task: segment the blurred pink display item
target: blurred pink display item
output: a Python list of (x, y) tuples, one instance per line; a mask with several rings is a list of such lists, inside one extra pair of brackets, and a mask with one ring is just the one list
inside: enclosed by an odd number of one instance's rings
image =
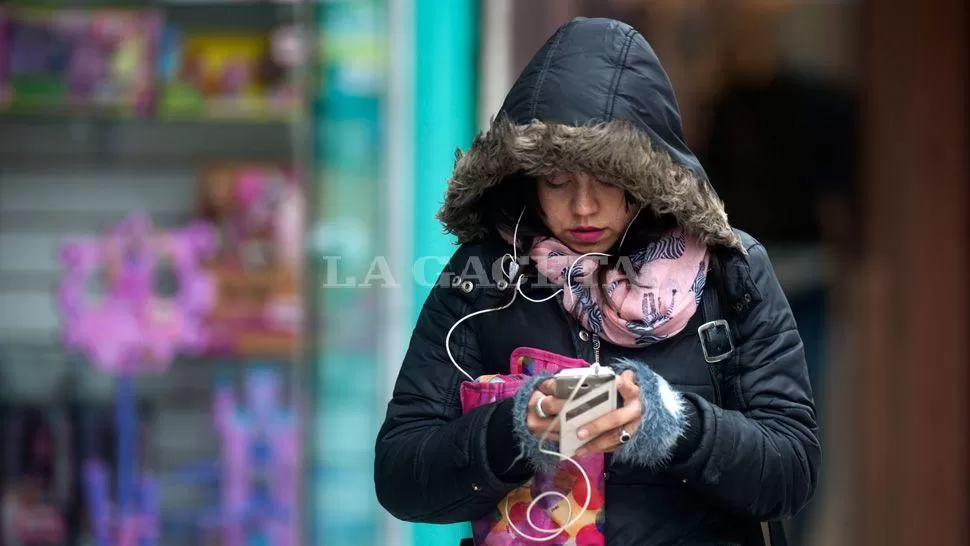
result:
[(240, 214), (237, 225), (239, 240), (246, 240), (250, 234), (270, 233), (273, 239), (263, 242), (271, 244), (272, 251), (270, 259), (276, 265), (300, 271), (302, 263), (302, 242), (304, 200), (297, 176), (289, 170), (252, 167), (241, 170), (236, 188), (236, 196)]
[[(93, 366), (103, 372), (117, 376), (115, 399), (115, 423), (117, 430), (117, 464), (114, 483), (117, 490), (114, 506), (110, 501), (109, 490), (112, 479), (107, 465), (97, 459), (85, 462), (84, 479), (92, 531), (97, 546), (154, 546), (158, 538), (158, 488), (151, 473), (138, 471), (134, 375), (140, 372), (160, 372), (168, 369), (176, 353), (201, 351), (205, 345), (203, 321), (214, 300), (214, 285), (201, 268), (201, 261), (216, 250), (213, 230), (202, 224), (165, 232), (154, 231), (147, 215), (133, 214), (103, 235), (65, 244), (60, 255), (65, 271), (58, 297), (66, 345), (85, 354)], [(86, 301), (87, 283), (98, 273), (102, 274), (102, 290), (95, 302)], [(164, 279), (165, 264), (171, 264), (173, 279)], [(173, 287), (160, 286), (164, 280), (175, 282)]]
[(176, 481), (204, 485), (217, 483), (220, 491), (217, 504), (203, 510), (193, 509), (166, 521), (180, 527), (202, 531), (204, 544), (217, 543), (223, 546), (299, 546), (301, 524), (298, 481), (301, 469), (300, 421), (294, 404), (284, 404), (280, 376), (275, 370), (261, 366), (255, 366), (247, 369), (243, 397), (237, 398), (233, 384), (228, 382), (217, 384), (213, 401), (214, 427), (222, 444), (219, 461), (202, 461), (179, 471)]
[(237, 400), (230, 385), (222, 385), (216, 391), (214, 403), (215, 425), (222, 442), (222, 452), (220, 469), (222, 489), (221, 522), (222, 546), (242, 546), (255, 543), (271, 546), (297, 546), (300, 527), (297, 480), (299, 475), (301, 446), (296, 409), (281, 405), (281, 382), (279, 376), (269, 369), (255, 368), (248, 371), (245, 386), (246, 408)]
[(301, 290), (304, 258), (305, 200), (301, 175), (294, 167), (273, 163), (244, 162), (212, 165), (200, 174), (200, 212), (220, 230), (218, 257), (207, 266), (217, 285), (217, 300), (207, 324), (209, 339), (207, 354), (263, 358), (285, 357), (298, 350), (302, 329), (303, 305)]
[[(96, 368), (112, 373), (132, 373), (140, 371), (165, 371), (177, 352), (195, 352), (204, 348), (203, 319), (215, 300), (213, 283), (200, 266), (200, 261), (215, 250), (214, 233), (203, 224), (166, 232), (154, 232), (147, 216), (134, 214), (104, 235), (67, 243), (62, 248), (61, 259), (66, 271), (58, 295), (66, 345), (85, 353)], [(156, 284), (166, 264), (170, 264), (175, 274), (176, 289), (173, 295), (160, 295)], [(88, 301), (86, 286), (97, 273), (103, 273), (103, 293), (94, 302)]]

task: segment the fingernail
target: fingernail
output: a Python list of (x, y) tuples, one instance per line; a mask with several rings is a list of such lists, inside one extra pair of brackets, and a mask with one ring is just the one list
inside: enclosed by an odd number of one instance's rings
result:
[(577, 433), (577, 437), (580, 439), (585, 439), (588, 435), (588, 430), (586, 429), (580, 429)]

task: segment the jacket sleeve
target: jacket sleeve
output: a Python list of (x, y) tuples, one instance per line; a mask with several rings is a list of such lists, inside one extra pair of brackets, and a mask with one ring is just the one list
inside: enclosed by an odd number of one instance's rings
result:
[[(430, 523), (450, 523), (474, 520), (490, 512), (508, 492), (523, 482), (507, 482), (495, 474), (488, 463), (486, 440), (489, 421), (499, 404), (481, 406), (463, 415), (461, 411), (459, 387), (467, 378), (456, 369), (447, 356), (444, 343), (447, 332), (459, 319), (470, 313), (480, 288), (467, 293), (447, 282), (453, 268), (449, 265), (426, 300), (411, 338), (376, 445), (375, 482), (378, 500), (391, 514), (401, 520)], [(449, 342), (455, 359), (473, 378), (483, 373), (473, 318), (458, 325)]]
[(742, 318), (738, 320), (739, 338), (737, 369), (727, 371), (732, 383), (731, 393), (723, 393), (740, 408), (737, 412), (722, 409), (693, 394), (683, 394), (688, 405), (688, 427), (698, 433), (692, 441), (696, 446), (681, 460), (676, 460), (667, 470), (706, 499), (742, 516), (766, 520), (778, 519), (794, 515), (810, 501), (817, 485), (821, 454), (813, 401), (803, 346), (788, 302), (778, 282), (763, 246), (757, 244), (749, 250), (746, 272), (737, 276), (749, 279), (741, 303)]

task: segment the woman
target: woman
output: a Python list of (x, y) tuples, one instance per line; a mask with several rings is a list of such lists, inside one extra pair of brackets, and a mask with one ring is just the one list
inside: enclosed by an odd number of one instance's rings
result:
[[(816, 486), (820, 457), (813, 403), (801, 341), (789, 307), (761, 243), (729, 226), (723, 207), (683, 138), (675, 98), (665, 72), (645, 39), (627, 25), (612, 20), (576, 18), (563, 26), (542, 48), (514, 84), (495, 123), (458, 159), (439, 219), (462, 243), (426, 302), (414, 332), (376, 446), (375, 482), (380, 503), (400, 520), (437, 523), (472, 521), (476, 544), (763, 544), (760, 522), (790, 517), (808, 503)], [(617, 369), (621, 407), (584, 427), (585, 452), (575, 454), (586, 475), (539, 448), (539, 437), (557, 440), (556, 415), (564, 401), (555, 397), (548, 372), (594, 362)], [(546, 488), (562, 496), (535, 503)]]

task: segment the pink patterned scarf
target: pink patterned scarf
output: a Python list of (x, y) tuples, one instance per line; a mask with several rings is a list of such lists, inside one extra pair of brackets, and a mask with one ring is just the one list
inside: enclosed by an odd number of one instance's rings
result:
[[(617, 268), (606, 272), (605, 286), (599, 285), (597, 271), (604, 258), (594, 255), (575, 261), (580, 255), (555, 238), (540, 239), (533, 246), (530, 257), (540, 273), (556, 285), (564, 287), (562, 306), (587, 329), (613, 344), (626, 347), (643, 347), (677, 334), (686, 326), (700, 304), (708, 268), (709, 256), (707, 247), (681, 229), (676, 228), (645, 248), (622, 257)], [(604, 305), (604, 298), (610, 298), (612, 305)], [(636, 275), (632, 281), (627, 275)]]

